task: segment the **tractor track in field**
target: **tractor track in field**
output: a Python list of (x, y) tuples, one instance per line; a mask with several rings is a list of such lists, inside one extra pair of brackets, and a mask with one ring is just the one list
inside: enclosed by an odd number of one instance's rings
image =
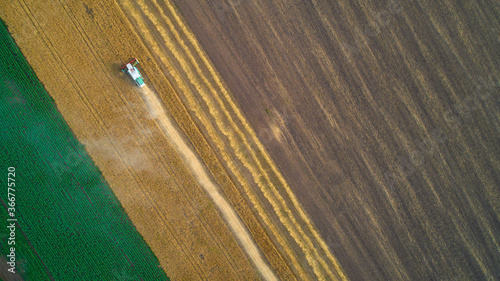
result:
[(167, 137), (181, 155), (187, 165), (199, 183), (220, 211), (229, 226), (232, 230), (237, 239), (243, 247), (250, 258), (265, 280), (277, 280), (276, 276), (263, 259), (258, 248), (233, 208), (229, 204), (225, 198), (221, 195), (218, 187), (213, 182), (205, 170), (204, 166), (189, 146), (185, 142), (180, 134), (174, 126), (162, 106), (161, 102), (153, 91), (151, 91), (147, 85), (139, 90), (141, 93), (151, 115), (161, 128)]

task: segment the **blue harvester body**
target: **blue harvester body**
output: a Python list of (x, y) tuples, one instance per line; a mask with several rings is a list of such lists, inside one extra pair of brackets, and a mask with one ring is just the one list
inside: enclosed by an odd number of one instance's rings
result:
[(142, 87), (146, 85), (145, 84), (142, 76), (137, 68), (135, 66), (140, 62), (135, 58), (121, 68), (122, 72), (124, 73), (128, 73), (129, 75), (134, 81), (138, 87)]

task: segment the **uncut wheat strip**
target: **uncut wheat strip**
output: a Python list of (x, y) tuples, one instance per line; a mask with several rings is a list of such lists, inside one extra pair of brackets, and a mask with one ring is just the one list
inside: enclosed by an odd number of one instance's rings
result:
[[(44, 40), (44, 42), (51, 51), (50, 51), (55, 60), (60, 60), (60, 56), (57, 55), (52, 45), (52, 48), (47, 45), (51, 44), (46, 42), (50, 41), (46, 35), (45, 32), (40, 29), (38, 29), (38, 31), (41, 35), (42, 40)], [(78, 92), (78, 90), (79, 86), (75, 83), (74, 84), (75, 79), (73, 79), (72, 75), (68, 74), (67, 75), (71, 80), (72, 78), (72, 83), (71, 83), (74, 89)], [(31, 13), (27, 7), (27, 5), (26, 3), (22, 3), (26, 5), (22, 6), (22, 8), (24, 8), (26, 13), (29, 14)], [(27, 15), (34, 21), (36, 26), (36, 20), (32, 15)], [(59, 66), (61, 66), (64, 64), (59, 63)], [(66, 71), (68, 70), (63, 68), (61, 68)]]
[[(73, 79), (71, 80), (73, 80), (72, 84), (75, 89), (77, 89), (80, 87), (76, 85), (78, 84), (74, 82), (77, 80)], [(64, 64), (59, 63), (59, 64), (64, 70)], [(72, 78), (72, 75), (67, 74), (68, 77)], [(89, 109), (92, 113), (93, 109), (90, 107), (89, 108)], [(100, 120), (101, 124), (102, 123), (102, 119), (96, 118), (96, 119)], [(48, 37), (44, 37), (44, 40), (48, 40), (46, 38)], [(55, 55), (56, 59), (57, 59), (57, 57), (59, 56)], [(54, 51), (52, 51), (52, 52), (54, 56)], [(54, 50), (53, 46), (51, 49)], [(42, 30), (41, 33), (42, 34), (43, 34)], [(81, 91), (78, 92), (81, 93)], [(60, 58), (59, 59), (60, 61)], [(66, 70), (67, 72), (67, 69)]]

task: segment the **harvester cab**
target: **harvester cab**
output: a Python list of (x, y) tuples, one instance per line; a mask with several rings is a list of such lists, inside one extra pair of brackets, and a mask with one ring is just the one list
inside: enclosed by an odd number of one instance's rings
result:
[(145, 84), (142, 76), (137, 68), (135, 66), (140, 62), (135, 58), (132, 60), (121, 68), (121, 69), (123, 73), (128, 73), (130, 76), (134, 81), (138, 87), (142, 87), (146, 85)]

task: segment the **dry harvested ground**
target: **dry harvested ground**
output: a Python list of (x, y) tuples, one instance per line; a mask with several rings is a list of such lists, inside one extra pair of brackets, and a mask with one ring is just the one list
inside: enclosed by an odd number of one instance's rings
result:
[[(189, 140), (189, 149), (197, 152), (219, 189), (236, 211), (257, 244), (265, 261), (281, 279), (345, 279), (342, 270), (295, 197), (234, 102), (225, 85), (170, 2), (142, 1), (119, 1), (119, 5), (103, 1), (20, 1), (2, 4), (1, 17), (5, 20), (24, 54), (54, 99), (60, 111), (101, 170), (131, 219), (159, 259), (167, 274), (174, 279), (254, 280), (260, 277), (269, 279), (243, 243), (239, 244), (226, 225), (216, 204), (212, 204), (209, 198), (178, 154), (170, 136), (165, 132), (132, 84), (118, 69), (130, 57), (139, 57), (148, 84), (158, 96), (166, 110)], [(120, 9), (126, 13), (130, 21), (125, 18)]]
[(351, 280), (500, 280), (500, 191), (500, 103), (499, 99), (500, 31), (500, 7), (496, 1), (353, 1), (184, 0), (174, 0), (205, 51), (231, 90), (241, 108), (330, 248)]
[(499, 111), (500, 7), (496, 1), (340, 1), (317, 0), (310, 1), (224, 0), (174, 0), (207, 54), (228, 85), (242, 109), (297, 196), (349, 277), (354, 280), (494, 280), (500, 279), (500, 191), (500, 115)]

